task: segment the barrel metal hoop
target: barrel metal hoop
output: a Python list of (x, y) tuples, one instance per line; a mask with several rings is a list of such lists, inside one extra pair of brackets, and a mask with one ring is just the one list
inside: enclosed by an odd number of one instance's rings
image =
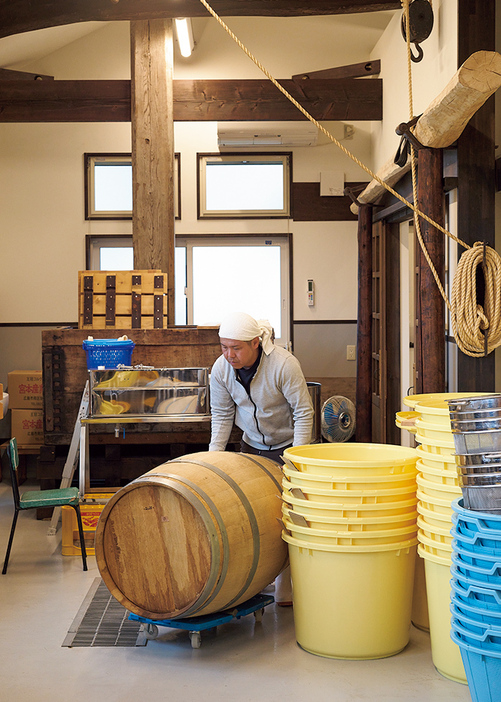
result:
[[(276, 485), (279, 493), (283, 492), (280, 484), (275, 478), (269, 470), (265, 467), (256, 459), (252, 455), (246, 454), (239, 454), (243, 458), (250, 460), (266, 473), (268, 476), (274, 483)], [(266, 458), (265, 455), (261, 457)], [(270, 458), (266, 460), (271, 460)]]
[[(218, 511), (211, 499), (196, 485), (180, 476), (168, 474), (149, 474), (143, 477), (142, 486), (151, 479), (162, 478), (161, 484), (174, 488), (180, 494), (198, 511), (209, 534), (213, 558), (209, 577), (202, 591), (195, 604), (191, 605), (186, 611), (182, 613), (182, 617), (186, 617), (198, 611), (213, 600), (221, 588), (227, 571), (229, 558), (229, 544), (224, 524)], [(220, 531), (223, 544), (223, 557), (221, 573), (219, 571), (219, 564), (221, 553), (218, 535), (214, 527), (213, 520), (208, 517), (207, 511), (200, 498), (184, 486), (186, 485), (194, 489), (207, 503), (213, 512)], [(182, 484), (175, 484), (174, 480)]]
[(168, 464), (179, 463), (187, 463), (201, 466), (210, 470), (226, 481), (229, 485), (239, 497), (247, 513), (253, 537), (253, 559), (247, 579), (242, 588), (230, 602), (225, 606), (228, 608), (238, 601), (248, 588), (256, 573), (260, 555), (260, 538), (259, 529), (255, 515), (250, 502), (244, 492), (236, 482), (222, 470), (217, 467), (202, 461), (187, 460), (186, 458), (181, 458), (172, 460), (167, 462)]

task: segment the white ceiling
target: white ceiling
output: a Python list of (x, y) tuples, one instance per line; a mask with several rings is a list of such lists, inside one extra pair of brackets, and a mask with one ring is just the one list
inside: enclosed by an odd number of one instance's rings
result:
[[(323, 34), (330, 38), (331, 51), (333, 44), (341, 57), (345, 51), (348, 55), (355, 44), (367, 51), (373, 47), (379, 36), (383, 32), (395, 11), (298, 18), (288, 18), (289, 26), (295, 26), (299, 22), (304, 25), (304, 30), (313, 29), (316, 33)], [(89, 34), (102, 28), (107, 22), (85, 22), (75, 24), (44, 29), (8, 37), (0, 38), (0, 67), (8, 68), (14, 67), (40, 59)], [(194, 37), (201, 49), (205, 39), (204, 34), (211, 18), (194, 18), (193, 23)], [(276, 18), (252, 18), (253, 22), (260, 21), (264, 32), (272, 32), (272, 37), (276, 29)], [(247, 18), (223, 18), (239, 26)]]

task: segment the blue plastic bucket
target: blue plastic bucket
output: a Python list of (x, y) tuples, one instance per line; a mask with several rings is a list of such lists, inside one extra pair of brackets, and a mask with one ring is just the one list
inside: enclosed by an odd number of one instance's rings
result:
[(472, 523), (467, 522), (460, 517), (454, 511), (452, 514), (452, 522), (453, 528), (451, 532), (454, 537), (459, 541), (468, 545), (471, 550), (479, 550), (493, 554), (497, 553), (501, 555), (501, 532), (492, 530), (482, 531), (471, 528)]
[(501, 561), (484, 562), (487, 567), (481, 567), (473, 563), (469, 563), (463, 559), (460, 553), (453, 550), (452, 557), (452, 562), (456, 567), (458, 572), (469, 578), (473, 578), (477, 581), (481, 581), (492, 587), (501, 588)]
[(452, 589), (451, 596), (451, 606), (454, 605), (455, 609), (455, 613), (458, 618), (462, 620), (469, 617), (473, 620), (483, 622), (489, 625), (501, 627), (501, 608), (497, 607), (490, 610), (480, 606), (480, 602), (475, 603), (468, 599), (464, 600)]
[(456, 631), (467, 644), (472, 645), (483, 651), (498, 653), (501, 655), (501, 632), (498, 634), (488, 629), (485, 629), (479, 632), (473, 631), (473, 627), (468, 628), (458, 619), (454, 617), (451, 620), (451, 626), (453, 631)]
[(487, 652), (471, 644), (467, 644), (458, 632), (452, 630), (451, 635), (452, 640), (459, 646), (467, 678), (470, 694), (472, 698), (472, 702), (497, 702), (499, 699), (499, 691), (501, 688), (501, 655), (493, 652)]

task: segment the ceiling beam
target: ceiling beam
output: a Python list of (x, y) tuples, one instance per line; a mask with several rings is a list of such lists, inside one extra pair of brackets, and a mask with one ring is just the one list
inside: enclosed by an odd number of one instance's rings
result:
[[(31, 81), (22, 80), (14, 81), (0, 81), (0, 123), (57, 122), (126, 122), (131, 120), (131, 89), (129, 80)], [(288, 121), (306, 119), (290, 101), (268, 80), (174, 80), (174, 121)], [(279, 82), (317, 120), (344, 120), (357, 121), (382, 119), (382, 81), (378, 79), (363, 80), (351, 79), (311, 79), (297, 86), (291, 79)]]
[(381, 60), (373, 60), (360, 63), (309, 72), (293, 75), (292, 78), (295, 82), (300, 82), (311, 79), (322, 79), (357, 78), (371, 75), (379, 75), (381, 67)]
[(37, 73), (32, 73), (2, 68), (0, 68), (0, 81), (7, 80), (53, 80), (55, 77)]
[[(208, 12), (199, 0), (178, 0), (174, 3), (163, 0), (113, 0), (106, 2), (102, 0), (58, 0), (33, 2), (32, 0), (0, 0), (0, 37), (8, 36), (49, 27), (91, 21), (124, 21), (160, 19), (179, 17), (208, 17)], [(211, 5), (220, 16), (259, 16), (264, 17), (330, 15), (380, 11), (385, 10), (396, 10), (402, 8), (399, 0), (212, 0)]]

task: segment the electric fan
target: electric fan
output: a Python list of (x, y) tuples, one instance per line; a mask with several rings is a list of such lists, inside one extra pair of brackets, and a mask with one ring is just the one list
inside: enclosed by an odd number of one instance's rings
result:
[(323, 438), (330, 442), (344, 442), (349, 440), (354, 433), (356, 422), (355, 406), (348, 398), (341, 396), (332, 396), (324, 402), (321, 412), (321, 430)]

